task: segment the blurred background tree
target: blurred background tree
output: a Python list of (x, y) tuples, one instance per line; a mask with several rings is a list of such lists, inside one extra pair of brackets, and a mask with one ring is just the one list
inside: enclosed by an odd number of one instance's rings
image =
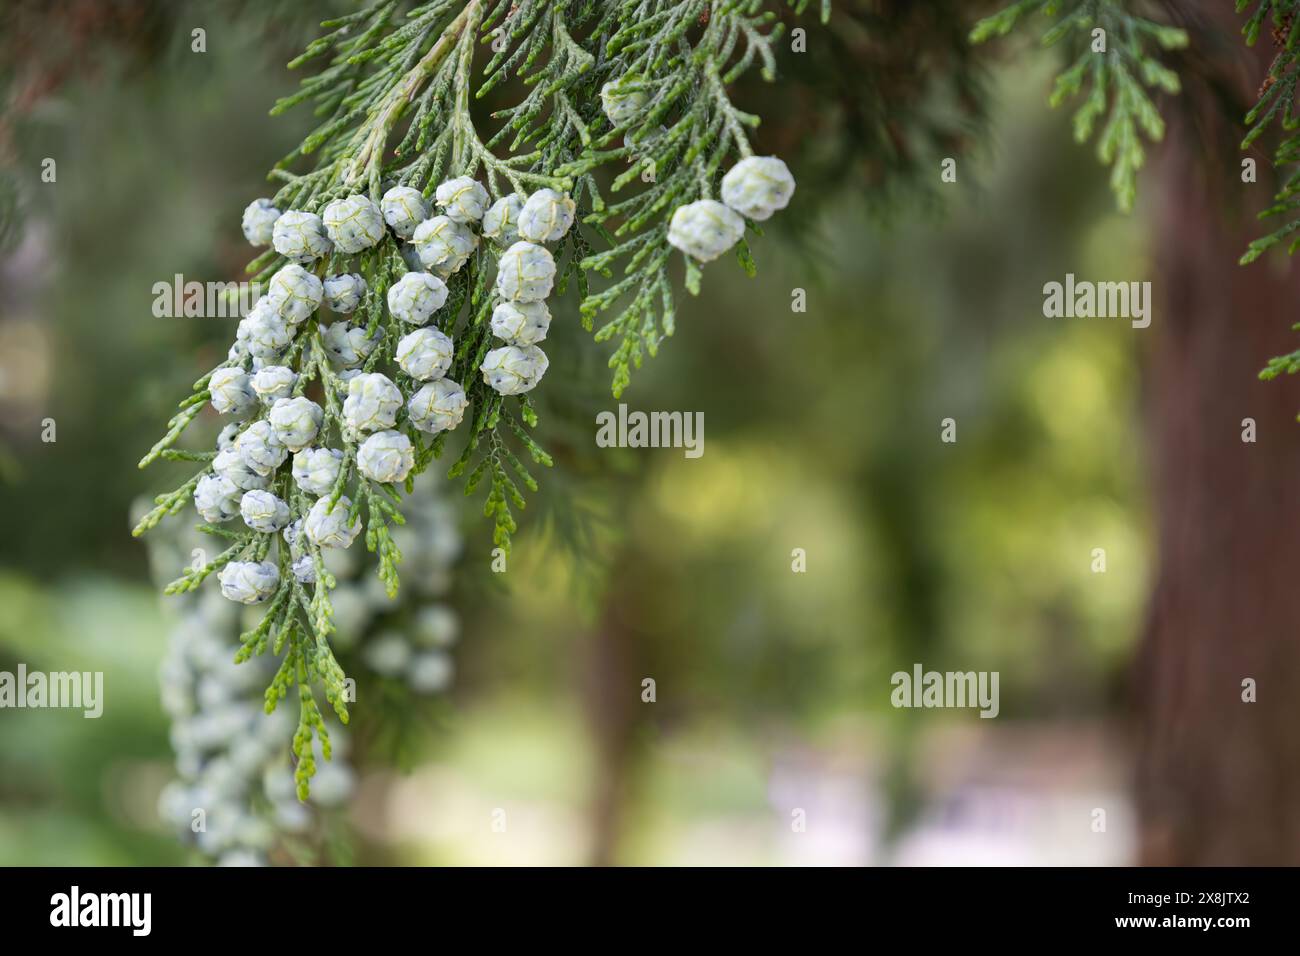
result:
[[(1242, 121), (1278, 50), (1266, 37), (1248, 52), (1238, 36), (1242, 21), (1225, 5), (1208, 9), (1170, 3), (1169, 16), (1193, 32), (1187, 59), (1175, 64), (1188, 88), (1172, 105), (1170, 139), (1150, 180), (1157, 288), (1165, 290), (1164, 323), (1149, 345), (1146, 420), (1151, 440), (1159, 558), (1133, 685), (1139, 718), (1138, 798), (1142, 821), (1141, 861), (1161, 865), (1300, 864), (1300, 744), (1290, 730), (1300, 721), (1300, 645), (1291, 634), (1296, 568), (1300, 567), (1300, 516), (1293, 484), (1300, 465), (1300, 439), (1295, 422), (1300, 396), (1295, 379), (1263, 383), (1255, 376), (1266, 359), (1293, 349), (1300, 276), (1286, 262), (1265, 260), (1243, 269), (1235, 264), (1250, 241), (1269, 229), (1255, 220), (1283, 177), (1269, 157), (1270, 136), (1244, 154), (1262, 170), (1258, 183), (1242, 182)], [(1257, 701), (1244, 704), (1248, 679), (1259, 686)]]

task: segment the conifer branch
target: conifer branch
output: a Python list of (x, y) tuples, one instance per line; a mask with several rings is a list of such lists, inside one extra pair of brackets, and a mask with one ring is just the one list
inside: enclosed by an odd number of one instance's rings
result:
[[(744, 234), (788, 204), (795, 182), (780, 158), (755, 156), (750, 137), (760, 118), (732, 103), (728, 87), (755, 66), (769, 82), (778, 72), (779, 3), (755, 0), (383, 0), (322, 25), (325, 32), (288, 66), (319, 65), (272, 113), (310, 104), (319, 124), (268, 173), (277, 191), (246, 208), (242, 228), (253, 245), (269, 245), (246, 268), (270, 289), (242, 322), (228, 359), (197, 383), (140, 467), (159, 459), (202, 461), (205, 469), (158, 502), (136, 529), (141, 534), (193, 499), (208, 529), (232, 542), (217, 559), (185, 573), (170, 589), (185, 592), (216, 573), (227, 598), (267, 607), (264, 620), (241, 638), (239, 660), (269, 652), (282, 658), (266, 697), (269, 709), (297, 685), (301, 713), (294, 743), (300, 793), (307, 793), (315, 737), (329, 750), (311, 686), (319, 685), (342, 720), (342, 674), (328, 643), (335, 626), (324, 550), (348, 547), (362, 530), (387, 593), (397, 594), (402, 496), (453, 440), (463, 442), (448, 477), (464, 477), (467, 495), (482, 489), (495, 547), (508, 553), (526, 497), (540, 487), (530, 466), (551, 467), (552, 459), (535, 437), (539, 419), (528, 397), (550, 365), (540, 346), (552, 319), (547, 299), (575, 283), (584, 325), (609, 312), (594, 338), (612, 343), (613, 394), (676, 328), (670, 267), (675, 251), (685, 254), (687, 291), (698, 294), (703, 264), (732, 249), (745, 272), (755, 268)], [(211, 452), (173, 448), (207, 402), (233, 419)], [(475, 117), (473, 105), (489, 94), (504, 101), (489, 118)], [(239, 515), (248, 531), (224, 534), (219, 525)]]
[(1059, 18), (1042, 37), (1042, 46), (1062, 45), (1071, 65), (1057, 77), (1049, 102), (1054, 108), (1081, 95), (1084, 99), (1072, 118), (1076, 142), (1088, 142), (1104, 117), (1097, 145), (1098, 160), (1111, 168), (1110, 185), (1120, 211), (1131, 212), (1136, 196), (1136, 175), (1146, 161), (1142, 136), (1156, 143), (1163, 138), (1165, 125), (1147, 89), (1176, 95), (1180, 89), (1179, 77), (1158, 59), (1159, 52), (1187, 47), (1187, 32), (1134, 14), (1122, 0), (1021, 0), (978, 22), (969, 34), (973, 44), (1009, 34), (1022, 20), (1035, 13)]

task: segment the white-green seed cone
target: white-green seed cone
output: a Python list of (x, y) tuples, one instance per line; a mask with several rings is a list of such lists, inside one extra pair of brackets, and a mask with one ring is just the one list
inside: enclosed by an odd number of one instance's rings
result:
[(242, 231), (248, 242), (255, 246), (266, 246), (272, 242), (275, 222), (280, 218), (281, 211), (275, 207), (270, 199), (260, 198), (250, 203), (245, 209), (242, 218)]
[(249, 377), (241, 367), (226, 367), (215, 370), (209, 380), (210, 401), (213, 407), (220, 414), (246, 415), (256, 406), (257, 396), (251, 385)]
[(251, 387), (263, 404), (272, 405), (278, 400), (289, 398), (298, 380), (298, 376), (292, 369), (285, 366), (266, 365), (251, 377)]
[(445, 302), (448, 296), (448, 289), (445, 283), (436, 276), (426, 272), (408, 272), (388, 289), (387, 300), (390, 313), (400, 321), (413, 325), (424, 325)]
[(321, 331), (321, 342), (328, 356), (337, 364), (349, 369), (362, 364), (375, 348), (379, 340), (379, 330), (375, 335), (367, 337), (365, 327), (351, 325), (346, 322), (338, 322), (324, 327)]
[(347, 496), (341, 496), (330, 511), (330, 499), (326, 497), (319, 498), (310, 509), (304, 523), (304, 531), (308, 538), (319, 547), (345, 549), (350, 546), (362, 527), (359, 518), (349, 525), (348, 517), (352, 502)]
[(384, 237), (384, 221), (379, 207), (364, 195), (353, 195), (348, 197), (330, 202), (323, 210), (322, 221), (328, 237), (339, 252), (350, 255), (358, 253), (374, 246)]
[(551, 315), (549, 309), (544, 301), (528, 302), (503, 301), (496, 306), (492, 314), (491, 327), (494, 335), (509, 344), (523, 346), (532, 345), (545, 339), (551, 320)]
[(323, 283), (324, 298), (330, 309), (337, 314), (350, 314), (358, 307), (365, 295), (368, 287), (365, 280), (360, 274), (346, 273), (326, 277)]
[(398, 366), (415, 380), (424, 381), (440, 378), (448, 372), (454, 353), (454, 344), (451, 338), (436, 329), (430, 328), (420, 328), (399, 339), (395, 354)]
[(485, 213), (482, 223), (482, 235), (492, 240), (502, 247), (507, 247), (519, 239), (518, 228), (519, 215), (525, 203), (525, 197), (518, 194), (511, 194), (496, 201)]
[(357, 466), (360, 474), (373, 481), (394, 483), (404, 481), (414, 466), (414, 451), (410, 439), (403, 433), (393, 430), (383, 430), (370, 435), (361, 445), (357, 453)]
[(277, 566), (270, 561), (252, 562), (235, 561), (227, 564), (219, 573), (219, 578), (222, 595), (230, 600), (250, 605), (264, 602), (274, 594), (279, 585), (279, 574)]
[(495, 287), (503, 299), (524, 302), (543, 300), (550, 294), (556, 273), (555, 262), (550, 252), (542, 246), (522, 240), (510, 246), (500, 257)]
[(520, 212), (517, 229), (520, 237), (526, 241), (538, 243), (552, 242), (562, 238), (573, 224), (575, 213), (575, 203), (570, 197), (550, 189), (539, 189), (528, 197)]
[(699, 200), (677, 208), (671, 219), (667, 238), (669, 243), (686, 254), (701, 262), (711, 261), (733, 247), (744, 234), (744, 222), (738, 214), (723, 204), (714, 200)]
[(723, 178), (721, 186), (722, 201), (739, 214), (755, 221), (766, 221), (777, 211), (786, 208), (795, 190), (795, 182), (786, 164), (777, 157), (751, 157), (740, 160)]
[(411, 241), (422, 265), (444, 280), (462, 267), (477, 246), (478, 239), (467, 226), (456, 222), (444, 214), (430, 218), (420, 224), (413, 233)]
[(319, 496), (332, 492), (335, 483), (345, 455), (341, 450), (326, 448), (306, 448), (294, 454), (292, 472), (295, 483), (306, 493)]
[(203, 519), (210, 523), (219, 523), (229, 520), (239, 513), (239, 506), (241, 493), (237, 486), (227, 477), (213, 474), (201, 477), (195, 488), (194, 495), (195, 508)]
[(277, 436), (270, 422), (266, 420), (260, 420), (251, 424), (240, 436), (236, 444), (235, 449), (244, 465), (249, 469), (263, 476), (269, 476), (287, 459), (288, 450)]
[(420, 192), (410, 187), (398, 186), (387, 190), (381, 200), (381, 210), (385, 221), (399, 238), (410, 239), (416, 228), (427, 219), (429, 214), (426, 202)]
[(464, 390), (458, 383), (446, 378), (440, 378), (423, 386), (412, 395), (407, 405), (411, 425), (426, 433), (433, 434), (454, 429), (462, 422), (468, 403)]
[(251, 355), (265, 363), (273, 364), (293, 339), (293, 326), (277, 314), (267, 297), (263, 297), (241, 321), (236, 335), (245, 345)]
[(278, 440), (291, 452), (296, 452), (309, 445), (315, 438), (323, 421), (324, 413), (320, 405), (304, 397), (300, 396), (295, 398), (280, 399), (275, 402), (268, 415), (268, 419)]
[(275, 313), (291, 325), (298, 325), (314, 313), (322, 302), (323, 288), (321, 280), (315, 275), (296, 263), (290, 263), (279, 270), (272, 276), (264, 300)]
[(323, 257), (330, 252), (331, 244), (320, 217), (310, 213), (291, 210), (282, 214), (274, 224), (272, 241), (275, 251), (296, 263), (307, 264)]
[(262, 533), (273, 533), (285, 527), (291, 518), (288, 504), (267, 490), (252, 490), (244, 493), (240, 502), (240, 513), (246, 525), (255, 531)]
[(476, 222), (482, 219), (488, 205), (489, 196), (483, 185), (471, 178), (462, 176), (445, 182), (438, 186), (435, 193), (436, 204), (443, 209), (446, 216), (461, 224)]
[(445, 648), (454, 644), (459, 634), (459, 619), (454, 611), (443, 605), (431, 605), (421, 609), (414, 619), (411, 630), (413, 640), (420, 646), (434, 648)]
[(637, 119), (645, 109), (649, 101), (649, 93), (644, 89), (639, 87), (642, 82), (641, 78), (633, 75), (627, 75), (606, 83), (601, 87), (600, 94), (603, 111), (615, 127), (624, 127)]
[(397, 411), (402, 407), (402, 395), (396, 385), (386, 376), (380, 373), (363, 373), (350, 380), (348, 394), (343, 406), (343, 417), (349, 428), (358, 433), (377, 431), (391, 428), (395, 423)]
[(227, 478), (241, 491), (264, 489), (270, 487), (271, 479), (269, 474), (262, 474), (245, 464), (239, 452), (238, 438), (234, 443), (219, 451), (213, 462), (213, 473)]
[(548, 359), (543, 351), (535, 345), (525, 347), (509, 346), (489, 351), (480, 369), (485, 382), (501, 395), (517, 395), (532, 390), (542, 378), (549, 365)]
[(419, 693), (428, 694), (444, 691), (451, 685), (455, 672), (454, 663), (450, 655), (440, 650), (430, 650), (413, 655), (406, 669), (407, 678), (412, 688)]

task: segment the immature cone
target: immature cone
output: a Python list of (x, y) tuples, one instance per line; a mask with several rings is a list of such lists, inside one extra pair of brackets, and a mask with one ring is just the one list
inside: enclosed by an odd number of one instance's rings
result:
[(416, 428), (426, 433), (433, 434), (453, 429), (461, 423), (468, 403), (464, 390), (459, 384), (449, 379), (442, 378), (424, 385), (412, 395), (407, 405), (410, 422)]
[(263, 533), (274, 533), (288, 524), (290, 517), (289, 507), (285, 502), (267, 490), (253, 490), (244, 493), (240, 502), (240, 513), (245, 523), (253, 530)]
[(773, 213), (786, 207), (795, 189), (795, 182), (785, 163), (777, 157), (751, 157), (740, 160), (723, 178), (721, 186), (722, 201), (729, 207), (747, 218), (757, 221), (767, 220)]
[(570, 197), (550, 189), (539, 189), (529, 197), (520, 211), (518, 223), (518, 233), (521, 238), (530, 242), (540, 243), (556, 241), (564, 236), (572, 225), (575, 213), (575, 203)]
[(235, 367), (226, 367), (215, 370), (209, 380), (209, 388), (212, 406), (218, 413), (244, 415), (248, 413), (256, 406), (257, 398), (246, 373), (243, 369)]
[(491, 326), (494, 335), (509, 344), (525, 346), (534, 344), (545, 339), (551, 320), (551, 315), (545, 302), (517, 302), (505, 301), (498, 304), (492, 313)]
[(453, 610), (441, 605), (431, 605), (421, 609), (417, 614), (413, 624), (412, 635), (417, 645), (436, 648), (445, 648), (455, 643), (459, 633), (459, 619)]
[(238, 561), (229, 563), (218, 573), (222, 595), (230, 600), (249, 605), (263, 602), (274, 594), (279, 585), (279, 574), (277, 566), (270, 561), (252, 562), (243, 562)]
[(623, 127), (635, 120), (643, 111), (649, 101), (649, 94), (643, 89), (634, 88), (641, 82), (639, 77), (628, 75), (606, 83), (601, 87), (600, 96), (604, 112), (615, 127)]
[(441, 279), (426, 272), (407, 272), (388, 290), (387, 300), (390, 313), (400, 321), (415, 325), (425, 325), (430, 318), (446, 301), (448, 294), (447, 286)]
[(313, 504), (304, 522), (304, 530), (308, 538), (319, 547), (345, 549), (350, 546), (362, 527), (359, 518), (349, 525), (348, 518), (352, 503), (347, 496), (340, 496), (331, 511), (329, 497), (322, 497)]
[(322, 281), (316, 276), (294, 262), (283, 267), (273, 275), (268, 285), (268, 291), (264, 299), (274, 313), (292, 325), (298, 325), (312, 315), (320, 305), (323, 293)]
[(271, 481), (270, 473), (264, 475), (246, 465), (239, 452), (237, 438), (234, 443), (219, 451), (212, 463), (214, 474), (226, 478), (242, 491), (269, 488)]
[(460, 269), (468, 259), (477, 244), (477, 237), (465, 226), (444, 215), (439, 215), (431, 218), (420, 224), (413, 233), (412, 242), (422, 265), (444, 279)]
[(292, 326), (277, 314), (267, 297), (262, 297), (241, 321), (237, 330), (237, 336), (245, 345), (251, 355), (265, 362), (274, 362), (291, 341), (293, 336)]
[(735, 245), (744, 233), (744, 222), (738, 214), (723, 204), (713, 200), (700, 200), (678, 208), (671, 219), (667, 238), (670, 244), (701, 262), (711, 261)]
[(224, 426), (219, 433), (217, 439), (217, 448), (220, 452), (233, 445), (243, 427), (241, 422), (231, 422)]
[(291, 210), (282, 214), (274, 223), (272, 243), (276, 251), (292, 261), (304, 264), (309, 263), (328, 254), (331, 246), (320, 217), (310, 213)]
[(556, 270), (554, 260), (550, 252), (543, 247), (530, 242), (521, 241), (510, 246), (499, 258), (496, 288), (502, 298), (519, 302), (538, 301), (546, 298), (551, 292)]
[(353, 378), (349, 384), (349, 390), (343, 406), (343, 417), (348, 426), (356, 432), (380, 431), (394, 426), (397, 412), (402, 404), (402, 396), (396, 385), (386, 376), (380, 373), (363, 373)]
[(399, 367), (414, 379), (424, 381), (443, 377), (449, 368), (453, 357), (454, 344), (451, 338), (436, 329), (422, 328), (405, 335), (398, 343), (395, 354)]
[(291, 452), (297, 452), (311, 443), (319, 431), (323, 418), (323, 409), (314, 401), (301, 397), (277, 400), (269, 412), (268, 419), (278, 440)]
[(384, 219), (399, 238), (410, 239), (417, 226), (428, 218), (428, 211), (424, 198), (418, 190), (404, 186), (390, 188), (383, 196), (380, 204)]
[(195, 508), (203, 519), (210, 523), (220, 523), (230, 519), (240, 511), (240, 491), (228, 477), (217, 475), (207, 475), (199, 479), (194, 492), (194, 500)]
[(314, 584), (316, 580), (316, 570), (312, 555), (303, 554), (292, 560), (290, 567), (291, 573), (298, 582), (304, 584)]
[(367, 283), (360, 274), (351, 273), (327, 276), (323, 283), (324, 298), (332, 311), (338, 314), (349, 314), (357, 308), (367, 291)]
[(305, 550), (303, 534), (304, 518), (297, 518), (285, 526), (281, 533), (285, 544), (289, 546), (290, 555), (295, 557), (304, 554)]
[(397, 677), (406, 669), (410, 660), (410, 646), (399, 632), (389, 631), (378, 635), (368, 642), (363, 653), (366, 665), (376, 673), (388, 677)]
[[(361, 631), (370, 620), (374, 609), (372, 603), (367, 600), (359, 586), (342, 586), (332, 592), (331, 596), (334, 612), (334, 620), (337, 630), (331, 636), (331, 643), (338, 648), (351, 647), (356, 643)], [(329, 561), (329, 568), (335, 575), (342, 573), (336, 569), (343, 564), (351, 574), (358, 562), (350, 552), (336, 549), (322, 556)]]
[(270, 422), (265, 419), (252, 423), (240, 436), (235, 447), (240, 459), (247, 468), (263, 476), (270, 476), (287, 459), (288, 451), (276, 434)]
[(297, 374), (291, 369), (285, 366), (269, 365), (259, 370), (251, 379), (251, 387), (264, 404), (271, 405), (280, 399), (286, 399), (290, 396), (298, 378)]
[(379, 329), (374, 335), (367, 337), (365, 328), (361, 326), (352, 326), (345, 322), (338, 322), (324, 327), (321, 331), (322, 345), (328, 356), (339, 365), (348, 368), (362, 364), (375, 348), (380, 338)]
[(423, 694), (433, 693), (447, 689), (455, 675), (454, 663), (449, 655), (441, 651), (433, 650), (414, 655), (407, 668), (408, 681), (414, 690)]
[(352, 794), (355, 788), (355, 775), (352, 769), (346, 765), (332, 761), (319, 764), (311, 785), (311, 803), (321, 807), (336, 807), (342, 805)]
[(488, 193), (482, 185), (471, 177), (461, 176), (440, 184), (436, 189), (435, 198), (438, 205), (443, 208), (447, 217), (458, 223), (465, 224), (482, 219), (488, 203)]
[(374, 246), (384, 237), (383, 218), (379, 207), (364, 195), (353, 195), (348, 197), (330, 202), (324, 209), (322, 220), (328, 236), (338, 251), (348, 254), (355, 254)]
[(292, 473), (295, 483), (305, 492), (315, 495), (326, 495), (332, 491), (344, 458), (343, 451), (327, 448), (307, 448), (296, 453), (293, 458)]
[(414, 466), (414, 452), (410, 439), (403, 433), (393, 430), (384, 430), (371, 435), (362, 443), (357, 453), (357, 466), (360, 473), (373, 481), (394, 483), (404, 481)]
[(313, 584), (316, 580), (316, 571), (313, 556), (304, 554), (292, 560), (290, 570), (298, 582), (304, 584)]
[(242, 218), (242, 231), (249, 243), (255, 246), (265, 246), (272, 242), (274, 226), (281, 213), (268, 198), (259, 198), (250, 203), (244, 211)]
[(492, 240), (502, 247), (508, 246), (519, 240), (518, 227), (519, 215), (525, 203), (525, 197), (518, 194), (511, 194), (500, 199), (490, 207), (483, 217), (482, 226), (482, 235)]
[(481, 367), (485, 383), (502, 395), (516, 395), (532, 390), (540, 381), (548, 367), (549, 362), (544, 352), (536, 346), (507, 346), (488, 352)]

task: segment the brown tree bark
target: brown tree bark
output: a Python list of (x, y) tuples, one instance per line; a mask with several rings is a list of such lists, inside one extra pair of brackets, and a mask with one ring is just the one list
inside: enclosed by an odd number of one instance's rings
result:
[[(1265, 231), (1253, 214), (1268, 202), (1272, 187), (1266, 156), (1258, 150), (1259, 183), (1241, 183), (1239, 142), (1243, 133), (1207, 85), (1188, 85), (1159, 167), (1147, 181), (1161, 193), (1155, 236), (1157, 263), (1149, 359), (1148, 407), (1153, 465), (1153, 503), (1158, 525), (1158, 567), (1134, 688), (1141, 729), (1138, 778), (1139, 862), (1154, 865), (1300, 864), (1300, 631), (1295, 620), (1300, 598), (1300, 394), (1296, 380), (1260, 382), (1256, 374), (1270, 356), (1292, 351), (1300, 339), (1289, 327), (1300, 320), (1300, 268), (1278, 251), (1246, 268), (1235, 264), (1250, 239)], [(1252, 98), (1273, 53), (1264, 37), (1259, 49), (1221, 75), (1244, 97)], [(1235, 40), (1239, 26), (1228, 4), (1209, 18), (1221, 44)], [(1257, 682), (1257, 703), (1243, 702), (1243, 680)], [(1243, 418), (1256, 421), (1257, 441), (1243, 442)]]
[(640, 775), (642, 759), (640, 736), (646, 716), (639, 683), (647, 673), (644, 630), (639, 626), (640, 601), (645, 599), (644, 578), (637, 570), (645, 566), (626, 546), (619, 548), (597, 628), (588, 637), (583, 678), (584, 711), (595, 758), (589, 810), (590, 846), (587, 863), (593, 866), (620, 865), (623, 840)]

